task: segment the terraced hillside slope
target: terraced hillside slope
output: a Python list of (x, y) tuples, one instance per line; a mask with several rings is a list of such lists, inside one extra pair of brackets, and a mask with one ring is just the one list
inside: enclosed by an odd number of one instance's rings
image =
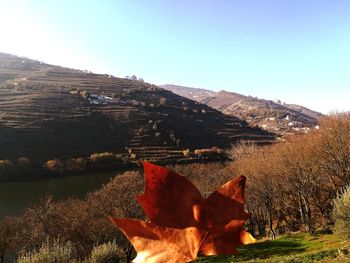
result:
[(93, 153), (112, 152), (132, 161), (143, 160), (155, 161), (167, 163), (195, 158), (194, 154), (183, 154), (183, 149), (188, 149), (192, 152), (197, 149), (216, 147), (225, 148), (242, 139), (254, 141), (258, 143), (268, 143), (275, 139), (273, 135), (259, 129), (249, 127), (246, 122), (232, 116), (228, 116), (206, 105), (198, 103), (147, 83), (114, 77), (109, 75), (99, 75), (88, 72), (49, 65), (40, 62), (0, 53), (0, 160), (7, 159), (14, 162), (21, 157), (25, 157), (38, 164), (54, 158), (65, 160), (82, 156), (89, 156)]
[(281, 101), (276, 101), (261, 99), (250, 96), (246, 96), (236, 93), (224, 91), (215, 92), (209, 90), (185, 87), (174, 85), (161, 85), (160, 87), (171, 91), (177, 94), (207, 105), (216, 109), (226, 114), (234, 116), (244, 120), (252, 126), (257, 126), (269, 131), (282, 135), (286, 133), (293, 133), (304, 132), (315, 127), (322, 114), (299, 105), (282, 103)]

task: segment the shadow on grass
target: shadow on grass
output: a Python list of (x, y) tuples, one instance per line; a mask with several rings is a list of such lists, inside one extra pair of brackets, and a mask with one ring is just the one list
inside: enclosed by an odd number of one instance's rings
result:
[(292, 255), (304, 252), (306, 251), (305, 245), (297, 240), (285, 239), (277, 240), (271, 241), (266, 241), (254, 244), (242, 246), (238, 248), (240, 253), (236, 255), (228, 256), (221, 256), (205, 257), (200, 259), (194, 262), (237, 262), (258, 259), (264, 259), (272, 257), (285, 256)]

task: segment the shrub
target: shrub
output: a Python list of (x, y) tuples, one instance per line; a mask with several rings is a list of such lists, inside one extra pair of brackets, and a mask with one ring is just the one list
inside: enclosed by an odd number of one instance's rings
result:
[(0, 168), (8, 168), (6, 167), (12, 166), (12, 162), (8, 160), (0, 160)]
[(73, 171), (81, 171), (85, 170), (87, 162), (87, 160), (81, 157), (77, 158), (73, 158), (69, 159), (65, 162), (66, 169)]
[(21, 157), (17, 159), (17, 164), (20, 166), (29, 166), (31, 163), (30, 159), (26, 157)]
[(213, 147), (210, 149), (213, 153), (214, 152), (220, 155), (220, 154), (224, 154), (225, 151), (222, 149), (217, 147)]
[(91, 251), (90, 263), (118, 263), (123, 256), (123, 250), (117, 245), (115, 241), (111, 242), (109, 242), (93, 248), (92, 253)]
[(20, 224), (20, 220), (9, 217), (6, 217), (0, 220), (0, 262), (10, 262), (10, 258), (12, 258), (13, 254), (14, 251), (22, 239), (22, 238), (23, 237), (18, 234), (20, 228), (21, 228)]
[(63, 244), (58, 241), (60, 240), (55, 240), (52, 244), (48, 241), (42, 244), (42, 246), (36, 251), (29, 252), (19, 257), (17, 263), (63, 263), (76, 262), (74, 255), (74, 250), (72, 246), (69, 242)]
[(116, 162), (118, 160), (120, 160), (119, 156), (116, 154), (109, 152), (106, 152), (102, 153), (95, 153), (91, 155), (90, 156), (91, 161), (92, 161), (97, 164), (112, 164)]
[(185, 149), (187, 150), (183, 150), (182, 152), (185, 157), (190, 157), (191, 155), (191, 153), (189, 149)]
[(335, 223), (335, 230), (338, 235), (346, 239), (350, 239), (350, 191), (350, 187), (347, 187), (343, 193), (343, 194), (338, 196), (334, 201), (333, 206), (334, 204), (333, 211), (333, 216)]
[(239, 160), (248, 156), (251, 155), (257, 151), (257, 147), (255, 143), (243, 141), (241, 141), (236, 144), (237, 145), (232, 145), (230, 149), (227, 152), (228, 157), (232, 160)]
[(165, 106), (167, 103), (167, 99), (164, 97), (160, 97), (159, 102), (160, 105)]
[(63, 163), (58, 159), (51, 159), (53, 160), (49, 160), (45, 163), (44, 167), (45, 167), (51, 171), (54, 172), (62, 172), (63, 170)]
[(220, 157), (224, 155), (224, 150), (220, 148), (216, 147), (213, 147), (209, 149), (196, 149), (194, 152), (199, 158), (204, 157)]

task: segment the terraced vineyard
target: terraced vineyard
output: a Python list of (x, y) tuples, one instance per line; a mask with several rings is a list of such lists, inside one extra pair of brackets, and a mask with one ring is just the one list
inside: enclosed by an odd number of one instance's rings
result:
[[(146, 159), (152, 161), (167, 163), (192, 160), (197, 157), (193, 155), (185, 157), (182, 152), (185, 149), (195, 149), (215, 147), (225, 148), (242, 139), (264, 143), (270, 143), (274, 138), (273, 134), (249, 127), (247, 123), (231, 116), (227, 116), (207, 106), (174, 94), (147, 83), (118, 78), (108, 75), (101, 75), (49, 65), (39, 62), (0, 53), (0, 160), (8, 159), (14, 162), (21, 157), (26, 157), (35, 163), (41, 164), (47, 160), (57, 158), (64, 160), (71, 158), (89, 155), (96, 152), (111, 152), (120, 154), (133, 161)], [(114, 99), (113, 103), (92, 105), (89, 101), (89, 95), (107, 96)]]

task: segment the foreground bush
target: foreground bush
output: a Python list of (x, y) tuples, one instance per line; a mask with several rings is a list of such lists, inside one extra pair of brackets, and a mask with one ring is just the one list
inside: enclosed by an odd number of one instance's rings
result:
[(92, 253), (91, 251), (90, 263), (116, 263), (120, 262), (122, 257), (123, 257), (123, 250), (117, 245), (115, 241), (111, 242), (109, 242), (93, 248)]
[(334, 201), (333, 213), (333, 217), (335, 222), (335, 229), (337, 234), (342, 237), (346, 239), (350, 239), (350, 187), (346, 187), (348, 188), (343, 192), (343, 194), (337, 197)]
[(72, 246), (69, 242), (62, 244), (56, 239), (52, 244), (48, 241), (41, 245), (38, 251), (29, 252), (19, 257), (17, 263), (69, 263), (78, 262), (74, 258), (74, 250)]
[(19, 225), (19, 220), (17, 219), (12, 218), (8, 217), (6, 217), (0, 220), (0, 263), (8, 262), (12, 262), (10, 258), (13, 258), (13, 251), (15, 250), (18, 243), (21, 239), (21, 235), (18, 235)]

